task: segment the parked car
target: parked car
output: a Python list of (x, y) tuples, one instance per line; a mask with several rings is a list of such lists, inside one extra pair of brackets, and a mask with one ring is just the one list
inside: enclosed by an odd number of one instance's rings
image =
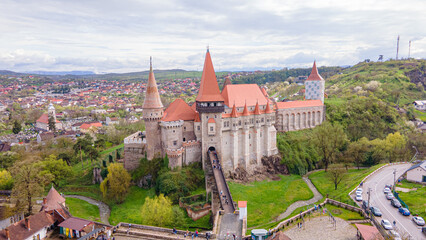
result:
[(399, 210), (399, 212), (405, 216), (410, 216), (410, 211), (406, 208), (400, 207)]
[(379, 208), (377, 207), (370, 207), (370, 211), (376, 216), (381, 217), (382, 215), (382, 214)]
[(367, 209), (368, 207), (368, 201), (366, 200), (365, 199), (362, 203), (363, 208)]
[(355, 201), (362, 201), (362, 195), (361, 194), (357, 194), (355, 199), (357, 200)]
[(390, 222), (386, 219), (382, 219), (381, 224), (386, 230), (392, 230), (393, 228)]
[(385, 187), (384, 190), (384, 194), (387, 194), (391, 192), (390, 188)]
[(392, 189), (392, 185), (388, 184), (386, 184), (385, 187), (386, 188)]
[(389, 192), (386, 196), (387, 199), (390, 200), (394, 199), (395, 198), (393, 194)]
[(401, 206), (400, 202), (396, 199), (392, 199), (391, 204), (393, 206), (396, 208), (400, 208)]
[(422, 227), (422, 231), (425, 236), (426, 234), (426, 227)]
[(398, 234), (395, 230), (391, 230), (390, 229), (389, 234), (392, 238), (392, 239), (397, 240), (402, 240), (402, 237), (401, 239), (399, 232)]
[(425, 222), (423, 218), (418, 216), (414, 216), (412, 219), (417, 225), (421, 226), (425, 225)]
[(363, 189), (362, 188), (358, 188), (356, 191), (356, 194), (362, 194), (363, 193)]

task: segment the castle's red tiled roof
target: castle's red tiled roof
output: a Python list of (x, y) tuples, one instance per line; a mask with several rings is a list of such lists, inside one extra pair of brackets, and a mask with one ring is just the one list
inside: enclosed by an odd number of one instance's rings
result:
[(208, 121), (208, 123), (215, 123), (215, 120), (212, 118), (211, 117)]
[(229, 107), (234, 104), (238, 107), (243, 107), (246, 103), (248, 107), (249, 106), (254, 106), (257, 102), (261, 105), (265, 105), (269, 101), (262, 92), (257, 84), (232, 84), (230, 85), (226, 85), (223, 90), (222, 95), (225, 100), (225, 104)]
[(257, 102), (255, 107), (254, 114), (256, 115), (260, 115), (261, 114), (260, 110), (259, 105)]
[(308, 107), (323, 106), (323, 104), (321, 100), (306, 100), (302, 101), (297, 101), (281, 102), (277, 102), (276, 104), (278, 109), (298, 108), (304, 107)]
[(196, 101), (206, 102), (210, 102), (225, 101), (220, 93), (220, 92), (218, 84), (213, 66), (211, 58), (209, 51), (207, 51), (202, 75), (201, 80), (200, 87)]
[(169, 107), (165, 110), (164, 115), (162, 119), (162, 121), (173, 121), (182, 120), (187, 121), (194, 120), (196, 116), (196, 112), (183, 100), (178, 98), (173, 102), (169, 105)]
[(305, 80), (308, 81), (320, 81), (325, 80), (319, 75), (318, 71), (315, 60), (314, 62), (311, 73), (307, 79)]
[(245, 103), (244, 108), (242, 115), (245, 116), (249, 116), (250, 115), (247, 107), (247, 103), (246, 105)]
[(150, 70), (148, 82), (145, 97), (144, 103), (143, 104), (143, 108), (151, 109), (162, 108), (163, 108), (163, 105), (161, 101), (156, 82), (154, 74), (152, 68), (152, 63), (150, 66)]

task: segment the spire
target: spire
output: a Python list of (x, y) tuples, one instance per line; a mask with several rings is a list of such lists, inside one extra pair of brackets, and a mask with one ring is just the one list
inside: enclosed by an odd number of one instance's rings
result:
[(146, 90), (145, 98), (143, 106), (143, 109), (152, 109), (163, 108), (163, 105), (161, 101), (156, 82), (152, 67), (152, 57), (150, 57), (150, 68), (149, 77)]
[(316, 65), (316, 61), (314, 61), (314, 62), (311, 73), (307, 79), (306, 79), (307, 81), (312, 80), (323, 81), (324, 79), (319, 75), (318, 70)]
[(260, 115), (261, 114), (258, 102), (256, 102), (256, 104), (254, 112), (255, 115)]
[(243, 114), (241, 115), (245, 116), (249, 116), (250, 115), (247, 107), (247, 105), (245, 102), (244, 111), (243, 109)]
[(196, 101), (207, 102), (225, 101), (221, 94), (219, 88), (215, 73), (212, 62), (210, 54), (208, 47), (207, 49), (202, 76), (201, 79), (200, 87)]
[(265, 111), (266, 114), (273, 113), (273, 112), (270, 107), (269, 102), (268, 100)]
[(223, 90), (224, 89), (226, 85), (231, 85), (232, 84), (228, 75), (225, 79), (224, 84), (223, 82), (222, 92)]
[(232, 109), (231, 116), (233, 118), (237, 118), (238, 117), (235, 103), (234, 104)]

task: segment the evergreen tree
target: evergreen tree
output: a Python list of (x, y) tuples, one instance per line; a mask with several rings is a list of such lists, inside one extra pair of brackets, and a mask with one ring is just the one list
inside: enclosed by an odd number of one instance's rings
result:
[(18, 134), (22, 129), (22, 127), (20, 123), (16, 120), (15, 120), (13, 124), (13, 128), (12, 131), (14, 134)]
[(56, 125), (55, 120), (53, 116), (50, 116), (48, 119), (48, 124), (49, 130), (55, 132), (56, 130)]

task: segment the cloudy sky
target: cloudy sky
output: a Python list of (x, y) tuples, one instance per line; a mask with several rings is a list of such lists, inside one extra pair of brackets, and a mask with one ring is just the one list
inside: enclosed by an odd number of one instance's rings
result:
[(0, 0), (0, 69), (19, 71), (31, 71), (35, 70), (60, 71), (82, 70), (98, 72), (122, 72), (146, 70), (149, 66), (149, 56), (153, 56), (155, 69), (179, 68), (189, 70), (202, 70), (206, 46), (209, 45), (216, 71), (229, 70), (279, 69), (285, 67), (308, 67), (316, 59), (319, 65), (352, 65), (367, 58), (377, 60), (379, 54), (383, 54), (386, 59), (396, 57), (396, 36), (400, 35), (400, 56), (408, 57), (408, 41), (412, 40), (411, 57), (426, 58), (426, 0), (420, 0), (277, 0), (149, 0)]

